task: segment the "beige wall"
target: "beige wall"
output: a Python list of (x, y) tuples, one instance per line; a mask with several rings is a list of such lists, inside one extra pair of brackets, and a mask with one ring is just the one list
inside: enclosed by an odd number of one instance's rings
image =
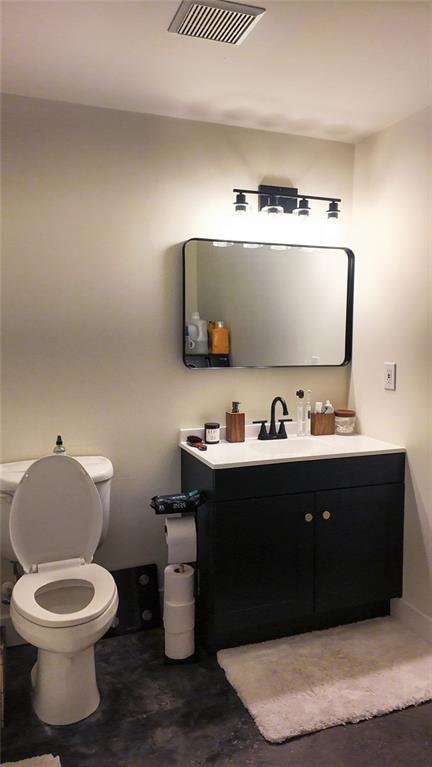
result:
[[(432, 107), (364, 141), (356, 147), (354, 197), (354, 248), (356, 255), (356, 272), (353, 367), (350, 399), (358, 411), (362, 432), (406, 445), (408, 453), (408, 470), (405, 544), (404, 601), (420, 621), (425, 615), (432, 620), (432, 369), (432, 300), (431, 277), (432, 249)], [(391, 392), (383, 390), (383, 365), (385, 361), (397, 361), (397, 391)]]
[[(3, 414), (4, 461), (39, 456), (50, 451), (57, 433), (62, 433), (70, 454), (103, 453), (111, 458), (115, 467), (111, 524), (108, 540), (95, 558), (110, 568), (166, 560), (161, 521), (147, 507), (151, 495), (180, 489), (179, 453), (176, 444), (178, 426), (200, 425), (206, 419), (223, 419), (225, 410), (233, 398), (241, 401), (249, 420), (267, 415), (272, 397), (284, 394), (293, 411), (297, 387), (311, 388), (315, 399), (331, 398), (338, 406), (346, 404), (349, 369), (325, 369), (188, 371), (181, 362), (181, 243), (192, 236), (233, 237), (232, 186), (255, 186), (261, 182), (295, 182), (303, 192), (343, 197), (344, 219), (349, 225), (354, 147), (342, 143), (14, 97), (4, 101), (4, 329)], [(351, 245), (346, 229), (343, 244)]]

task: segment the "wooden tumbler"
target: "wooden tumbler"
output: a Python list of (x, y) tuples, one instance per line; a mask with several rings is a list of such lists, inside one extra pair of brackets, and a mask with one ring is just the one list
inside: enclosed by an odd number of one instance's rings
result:
[(311, 416), (311, 435), (330, 435), (335, 433), (335, 413), (330, 413), (326, 414), (312, 413)]

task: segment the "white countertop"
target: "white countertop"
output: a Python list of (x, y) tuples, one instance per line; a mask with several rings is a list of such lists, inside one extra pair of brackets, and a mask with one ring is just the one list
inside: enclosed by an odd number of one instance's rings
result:
[[(188, 445), (186, 441), (188, 434), (202, 435), (202, 429), (182, 429), (180, 433), (179, 446), (212, 469), (224, 469), (258, 465), (302, 461), (385, 454), (405, 452), (405, 447), (358, 434), (347, 436), (338, 435), (298, 437), (290, 434), (285, 440), (260, 441), (255, 437), (247, 436), (246, 442), (240, 443), (228, 443), (223, 439), (216, 445), (207, 445), (207, 451), (201, 451)], [(220, 434), (224, 436), (222, 429)]]

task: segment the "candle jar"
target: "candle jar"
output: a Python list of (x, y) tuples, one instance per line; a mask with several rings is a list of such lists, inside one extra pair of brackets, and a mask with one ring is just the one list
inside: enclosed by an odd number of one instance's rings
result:
[(217, 422), (208, 422), (204, 424), (205, 444), (218, 444), (220, 440), (220, 424)]
[(356, 422), (356, 412), (353, 410), (343, 409), (339, 409), (335, 411), (335, 433), (341, 435), (349, 435), (354, 434), (355, 430)]

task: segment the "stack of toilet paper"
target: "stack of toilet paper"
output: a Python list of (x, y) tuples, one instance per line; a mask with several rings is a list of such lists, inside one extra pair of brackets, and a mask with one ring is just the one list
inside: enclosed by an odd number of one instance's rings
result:
[(196, 561), (197, 552), (196, 533), (196, 525), (194, 516), (167, 517), (165, 521), (166, 540), (168, 548), (168, 559), (169, 565), (165, 568), (164, 589), (164, 617), (165, 639), (165, 653), (168, 658), (175, 660), (183, 660), (192, 656), (195, 650), (194, 637), (194, 621), (195, 611), (194, 588), (194, 569), (190, 565), (181, 563)]
[(170, 564), (165, 568), (164, 609), (165, 647), (166, 656), (174, 660), (183, 660), (193, 655), (195, 650), (194, 639), (194, 619), (195, 611), (194, 588), (194, 569), (190, 565)]

